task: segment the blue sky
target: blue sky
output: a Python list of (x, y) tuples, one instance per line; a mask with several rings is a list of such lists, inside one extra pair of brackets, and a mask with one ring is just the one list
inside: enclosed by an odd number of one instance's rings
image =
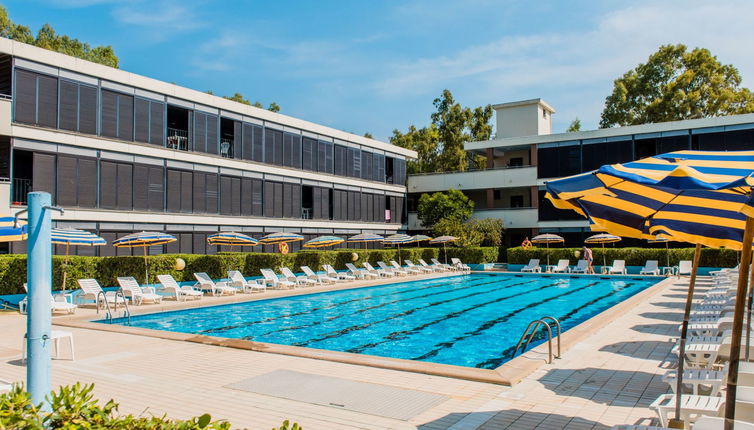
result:
[(393, 129), (405, 130), (410, 124), (427, 125), (433, 100), (447, 87), (463, 105), (472, 106), (541, 97), (555, 107), (553, 131), (563, 131), (573, 118), (580, 117), (584, 129), (595, 128), (613, 80), (645, 59), (663, 43), (682, 43), (709, 48), (723, 62), (737, 65), (744, 78), (744, 85), (754, 86), (754, 32), (750, 31), (754, 16), (754, 3), (747, 1), (557, 1), (424, 0), (406, 1), (264, 1), (154, 0), (13, 0), (3, 2), (13, 20), (36, 30), (47, 21), (58, 31), (94, 44), (113, 45), (125, 70), (220, 95), (230, 95), (238, 91), (253, 101), (280, 103), (283, 113), (355, 133), (371, 132), (377, 139), (387, 139)]

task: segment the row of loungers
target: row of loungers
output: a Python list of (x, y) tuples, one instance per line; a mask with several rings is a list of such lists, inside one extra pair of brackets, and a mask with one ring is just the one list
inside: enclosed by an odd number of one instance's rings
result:
[[(669, 427), (669, 418), (673, 416), (676, 402), (676, 396), (681, 394), (681, 417), (686, 423), (686, 427), (695, 430), (722, 429), (724, 421), (722, 417), (726, 401), (723, 389), (726, 383), (730, 353), (732, 325), (738, 276), (737, 269), (725, 269), (711, 273), (715, 285), (705, 292), (702, 300), (695, 303), (690, 315), (684, 360), (683, 393), (677, 393), (677, 370), (668, 370), (661, 379), (668, 384), (672, 392), (660, 395), (650, 406), (658, 415), (660, 427), (650, 427), (659, 430)], [(746, 350), (746, 326), (744, 330), (736, 394), (735, 429), (754, 430), (754, 362), (745, 360)], [(619, 425), (612, 428), (618, 430), (640, 430), (643, 426), (629, 425)], [(673, 349), (673, 354), (677, 357), (679, 350), (679, 339)], [(754, 342), (750, 342), (750, 352), (754, 358)]]
[(172, 298), (178, 301), (200, 299), (206, 292), (214, 296), (235, 294), (239, 292), (247, 293), (262, 292), (269, 288), (278, 289), (330, 284), (342, 282), (426, 274), (436, 272), (459, 271), (467, 274), (471, 268), (457, 259), (452, 259), (452, 264), (442, 264), (435, 258), (430, 265), (420, 258), (418, 266), (409, 260), (405, 261), (406, 265), (402, 266), (392, 260), (389, 265), (380, 261), (377, 269), (366, 261), (363, 268), (359, 268), (350, 263), (346, 264), (348, 271), (338, 272), (330, 265), (323, 265), (324, 273), (317, 273), (307, 266), (302, 266), (303, 275), (294, 274), (288, 267), (282, 267), (280, 276), (271, 269), (261, 269), (262, 278), (247, 280), (240, 271), (228, 271), (228, 281), (215, 282), (207, 273), (194, 273), (197, 283), (193, 286), (181, 285), (170, 275), (157, 275), (162, 294), (158, 294), (155, 287), (141, 286), (134, 277), (122, 277), (116, 278), (123, 296), (118, 295), (116, 291), (104, 291), (96, 279), (81, 279), (77, 281), (82, 291), (76, 296), (79, 303), (93, 301), (99, 307), (105, 305), (105, 301), (111, 305), (122, 304), (124, 298), (135, 305), (160, 303), (165, 298)]
[[(571, 267), (569, 259), (560, 259), (556, 265), (549, 268), (549, 271), (553, 273), (587, 273), (588, 265), (586, 260), (579, 260), (576, 266)], [(661, 271), (657, 260), (647, 260), (644, 266), (640, 271), (640, 275), (652, 275), (659, 276)], [(611, 266), (607, 267), (606, 274), (627, 274), (625, 260), (614, 260)], [(539, 259), (530, 259), (529, 263), (520, 270), (522, 272), (542, 273)], [(690, 275), (692, 268), (692, 262), (689, 260), (684, 260), (679, 262), (676, 273), (679, 275)]]

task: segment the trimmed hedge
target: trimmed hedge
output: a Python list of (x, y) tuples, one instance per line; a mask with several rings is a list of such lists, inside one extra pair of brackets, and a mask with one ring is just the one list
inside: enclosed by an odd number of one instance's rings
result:
[[(661, 266), (666, 265), (667, 257), (669, 252), (671, 266), (677, 265), (680, 260), (692, 260), (695, 248), (683, 248), (671, 249), (667, 251), (663, 248), (610, 248), (592, 247), (593, 256), (595, 265), (602, 265), (603, 255), (609, 265), (616, 259), (625, 260), (627, 266), (643, 266), (647, 260), (657, 260)], [(548, 252), (550, 263), (554, 264), (560, 259), (569, 259), (572, 265), (576, 264), (577, 259), (574, 255), (575, 251), (580, 251), (582, 248), (536, 248), (524, 249), (520, 247), (507, 249), (507, 260), (509, 264), (527, 264), (531, 258), (539, 258), (542, 265), (547, 261)], [(738, 263), (738, 256), (736, 251), (727, 249), (701, 248), (700, 267), (735, 267)]]
[[(329, 264), (338, 269), (345, 269), (345, 264), (353, 261), (353, 254), (357, 255), (355, 262), (359, 265), (366, 260), (375, 266), (378, 261), (398, 260), (398, 249), (344, 249), (326, 251), (306, 250), (291, 254), (269, 253), (220, 253), (213, 255), (175, 254), (166, 254), (147, 257), (149, 266), (150, 282), (156, 282), (155, 274), (170, 274), (178, 281), (194, 281), (193, 273), (205, 272), (215, 279), (227, 277), (227, 270), (240, 270), (247, 276), (258, 276), (261, 268), (271, 268), (278, 271), (281, 267), (288, 267), (295, 271), (305, 265), (316, 271), (321, 269), (322, 265)], [(67, 268), (66, 289), (78, 289), (76, 279), (95, 278), (104, 286), (117, 286), (117, 276), (133, 276), (141, 283), (145, 282), (144, 259), (140, 256), (92, 257), (70, 256)], [(26, 280), (26, 255), (0, 255), (0, 295), (23, 293), (23, 284)], [(466, 263), (475, 264), (495, 262), (498, 256), (498, 247), (473, 247), (467, 248), (447, 247), (448, 258), (459, 258)], [(400, 249), (400, 260), (411, 260), (416, 264), (420, 258), (428, 261), (432, 258), (444, 259), (442, 248), (423, 248), (408, 247)], [(53, 256), (53, 289), (59, 290), (62, 286), (64, 256)], [(185, 269), (180, 271), (174, 269), (176, 258), (182, 258), (186, 263)]]

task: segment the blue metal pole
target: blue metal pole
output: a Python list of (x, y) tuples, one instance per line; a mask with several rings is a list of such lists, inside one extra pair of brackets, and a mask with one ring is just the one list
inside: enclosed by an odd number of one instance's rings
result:
[(51, 358), (50, 354), (51, 340), (51, 305), (52, 267), (51, 230), (51, 215), (45, 208), (51, 205), (51, 194), (44, 192), (30, 192), (28, 196), (28, 251), (27, 262), (28, 286), (27, 347), (28, 362), (27, 367), (27, 388), (35, 405), (43, 402), (43, 408), (49, 411), (49, 406), (44, 399), (51, 390)]

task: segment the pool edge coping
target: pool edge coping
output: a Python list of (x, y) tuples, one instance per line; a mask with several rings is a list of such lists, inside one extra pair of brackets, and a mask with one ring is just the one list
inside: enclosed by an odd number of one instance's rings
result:
[[(53, 321), (54, 325), (151, 337), (167, 340), (181, 341), (267, 353), (272, 353), (304, 358), (321, 360), (439, 376), (507, 386), (513, 386), (542, 366), (546, 365), (547, 345), (544, 343), (509, 361), (494, 369), (484, 369), (453, 365), (352, 353), (236, 339), (157, 330), (114, 324), (106, 324), (89, 321), (90, 317), (70, 317)], [(638, 303), (656, 294), (667, 285), (680, 279), (676, 277), (670, 277), (661, 280), (657, 283), (571, 328), (561, 336), (561, 355), (617, 318), (624, 315)], [(362, 285), (352, 289), (371, 287), (378, 285)], [(166, 312), (156, 310), (152, 312), (139, 312), (139, 314)], [(264, 300), (257, 296), (246, 301)], [(217, 306), (225, 303), (207, 304), (207, 306)], [(291, 296), (313, 293), (303, 292)], [(554, 351), (558, 347), (553, 345)]]

